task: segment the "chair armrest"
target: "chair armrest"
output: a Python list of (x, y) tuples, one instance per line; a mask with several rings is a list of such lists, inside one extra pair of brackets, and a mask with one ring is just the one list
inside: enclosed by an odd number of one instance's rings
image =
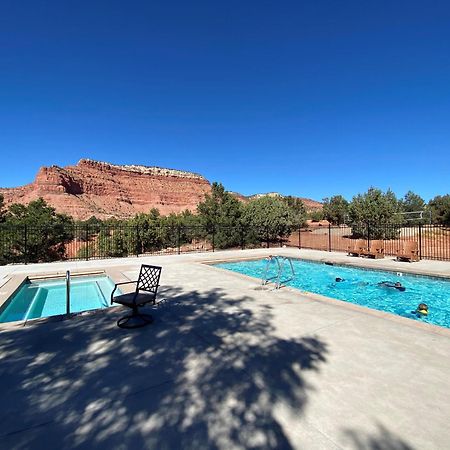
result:
[(121, 285), (137, 283), (139, 281), (127, 281), (129, 282), (124, 282), (116, 283), (112, 292), (111, 293), (111, 304), (112, 306), (114, 294), (117, 289), (118, 286)]
[(137, 280), (135, 281), (131, 281), (116, 283), (115, 286), (116, 287), (120, 285), (129, 284), (136, 283), (139, 281)]

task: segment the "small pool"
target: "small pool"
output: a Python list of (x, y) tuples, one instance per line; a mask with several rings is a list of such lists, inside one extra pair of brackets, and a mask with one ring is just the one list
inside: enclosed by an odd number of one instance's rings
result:
[[(0, 322), (6, 322), (19, 321), (52, 316), (66, 313), (66, 288), (65, 279), (51, 279), (49, 280), (26, 281), (19, 289), (0, 309)], [(70, 286), (70, 311), (74, 313), (102, 308), (110, 307), (110, 296), (115, 284), (106, 276), (72, 276)]]
[[(291, 281), (283, 283), (300, 290), (318, 294), (406, 317), (450, 328), (450, 280), (434, 277), (420, 276), (384, 271), (372, 270), (293, 259), (292, 260), (295, 276)], [(267, 259), (216, 264), (215, 266), (257, 278), (260, 282), (266, 269)], [(403, 292), (393, 288), (382, 287), (377, 284), (383, 281), (400, 282), (407, 289)], [(427, 303), (429, 312), (426, 317), (412, 313), (420, 303)], [(290, 265), (285, 263), (282, 278), (286, 280), (290, 278)], [(275, 276), (277, 264), (270, 264), (269, 269), (269, 276)], [(344, 282), (335, 282), (337, 277), (344, 278)]]

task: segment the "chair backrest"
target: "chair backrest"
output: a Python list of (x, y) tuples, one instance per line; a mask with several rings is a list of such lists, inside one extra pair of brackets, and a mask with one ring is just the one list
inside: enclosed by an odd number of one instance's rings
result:
[(142, 264), (140, 271), (136, 291), (142, 290), (156, 294), (158, 289), (159, 283), (162, 267)]
[(367, 240), (363, 239), (358, 239), (356, 245), (357, 249), (364, 250), (367, 248)]
[(404, 242), (403, 251), (406, 253), (413, 253), (418, 251), (418, 243), (415, 241), (406, 241)]
[(370, 247), (371, 251), (375, 252), (379, 250), (382, 251), (384, 248), (384, 241), (382, 240), (372, 240), (371, 243)]

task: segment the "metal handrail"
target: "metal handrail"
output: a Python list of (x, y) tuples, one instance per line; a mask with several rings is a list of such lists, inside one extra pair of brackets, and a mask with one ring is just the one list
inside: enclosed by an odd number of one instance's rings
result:
[(263, 278), (261, 284), (264, 285), (268, 283), (269, 281), (274, 279), (278, 277), (277, 276), (269, 277), (268, 279), (267, 275), (269, 267), (272, 262), (272, 261), (276, 261), (276, 262), (278, 266), (278, 273), (280, 269), (280, 264), (277, 257), (275, 256), (270, 256), (268, 260), (267, 261)]
[(70, 272), (71, 271), (67, 270), (66, 275), (66, 315), (69, 316), (70, 314)]
[(290, 258), (282, 256), (283, 257), (278, 257), (276, 258), (281, 258), (282, 262), (279, 266), (279, 270), (277, 280), (276, 288), (279, 289), (281, 286), (281, 275), (283, 271), (284, 265), (286, 261), (289, 261), (290, 266), (291, 270), (291, 278), (283, 281), (288, 282), (292, 280), (295, 276), (295, 274), (293, 266), (292, 261)]
[[(288, 261), (290, 265), (292, 277), (283, 281), (287, 282), (290, 281), (295, 277), (295, 273), (291, 259), (287, 257), (283, 256), (274, 255), (269, 258), (266, 264), (264, 275), (261, 281), (262, 286), (266, 284), (271, 280), (276, 280), (275, 289), (279, 289), (281, 286), (281, 281), (282, 283), (281, 277), (285, 263)], [(276, 261), (278, 267), (278, 271), (276, 276), (271, 277), (267, 277), (268, 270), (270, 265), (272, 261)], [(281, 259), (281, 264), (280, 262)]]

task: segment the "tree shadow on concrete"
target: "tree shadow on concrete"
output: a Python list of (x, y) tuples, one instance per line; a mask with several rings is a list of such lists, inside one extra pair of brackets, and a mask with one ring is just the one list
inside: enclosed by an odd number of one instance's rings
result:
[(363, 450), (414, 450), (414, 447), (413, 447), (384, 426), (380, 424), (377, 424), (377, 432), (373, 434), (364, 433), (357, 431), (348, 429), (344, 431), (344, 440), (348, 443), (348, 447)]
[(293, 445), (277, 406), (282, 405), (283, 410), (300, 417), (314, 388), (305, 375), (318, 372), (326, 361), (327, 344), (316, 336), (288, 339), (281, 338), (269, 309), (259, 306), (247, 297), (233, 298), (218, 289), (202, 292), (168, 288), (162, 293), (169, 301), (154, 310), (155, 324), (139, 330), (123, 330), (116, 327), (115, 321), (124, 311), (116, 309), (103, 315), (22, 328), (1, 334), (0, 365), (2, 403), (0, 418), (2, 425), (0, 439), (7, 448), (155, 448), (159, 449), (186, 448), (262, 448), (290, 449)]

